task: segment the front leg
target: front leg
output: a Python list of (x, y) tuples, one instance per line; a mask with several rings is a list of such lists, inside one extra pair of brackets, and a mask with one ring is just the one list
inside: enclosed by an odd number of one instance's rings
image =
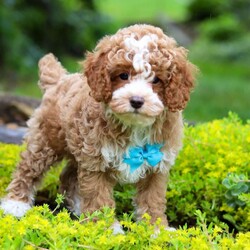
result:
[(151, 217), (151, 223), (155, 223), (158, 217), (163, 225), (167, 227), (168, 225), (167, 219), (165, 214), (166, 206), (166, 187), (167, 175), (160, 173), (151, 173), (144, 178), (139, 181), (136, 185), (137, 189), (137, 194), (134, 201), (136, 206), (136, 210), (137, 220), (141, 220), (144, 213), (148, 213)]
[(106, 172), (96, 171), (88, 171), (80, 167), (79, 166), (78, 173), (78, 178), (80, 198), (81, 202), (80, 206), (81, 208), (81, 213), (85, 213), (87, 212), (91, 213), (104, 207), (108, 207), (113, 208), (115, 207), (115, 203), (113, 197), (113, 188), (115, 184), (115, 179), (111, 178), (110, 173)]
[(13, 179), (9, 185), (7, 189), (8, 193), (6, 197), (1, 201), (0, 208), (3, 209), (6, 214), (11, 214), (17, 217), (22, 217), (31, 207), (33, 203), (34, 195), (36, 188), (42, 179), (44, 175), (49, 169), (51, 165), (57, 161), (58, 157), (53, 149), (49, 147), (47, 142), (44, 138), (42, 134), (38, 132), (37, 135), (32, 138), (30, 136), (28, 143), (26, 151), (21, 153), (21, 159), (13, 176)]

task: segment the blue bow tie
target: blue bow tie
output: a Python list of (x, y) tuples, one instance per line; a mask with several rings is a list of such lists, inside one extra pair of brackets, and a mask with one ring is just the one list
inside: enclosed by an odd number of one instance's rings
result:
[(123, 158), (124, 159), (123, 162), (129, 164), (130, 166), (130, 172), (132, 173), (141, 166), (144, 162), (145, 159), (149, 164), (149, 165), (153, 167), (157, 165), (162, 159), (163, 158), (163, 154), (160, 150), (160, 148), (164, 145), (162, 144), (156, 144), (150, 145), (152, 144), (146, 144), (145, 147), (134, 147), (129, 149), (129, 151), (128, 155), (124, 155)]

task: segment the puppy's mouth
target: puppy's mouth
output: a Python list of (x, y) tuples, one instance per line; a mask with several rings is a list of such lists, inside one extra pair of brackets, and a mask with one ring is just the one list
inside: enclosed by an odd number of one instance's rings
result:
[(132, 112), (135, 114), (141, 115), (139, 111), (136, 109)]
[(156, 117), (149, 116), (139, 112), (140, 111), (136, 109), (132, 112), (120, 113), (113, 113), (118, 120), (124, 124), (128, 126), (135, 126), (146, 127), (152, 125), (155, 121)]

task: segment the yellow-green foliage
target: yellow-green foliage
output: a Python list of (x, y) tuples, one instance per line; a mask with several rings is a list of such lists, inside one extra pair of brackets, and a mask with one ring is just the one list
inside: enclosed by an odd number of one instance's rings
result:
[(227, 205), (225, 195), (226, 189), (222, 184), (222, 180), (227, 177), (228, 173), (244, 174), (249, 176), (250, 170), (250, 123), (246, 124), (242, 123), (235, 114), (230, 114), (229, 117), (222, 120), (218, 120), (193, 127), (188, 127), (185, 132), (184, 148), (177, 159), (176, 165), (171, 171), (168, 195), (168, 215), (172, 222), (177, 221), (185, 223), (186, 221), (191, 223), (195, 210), (199, 209), (206, 213), (209, 221), (223, 220), (227, 222), (238, 230), (249, 230), (250, 226), (250, 206), (249, 201), (245, 206), (232, 208)]
[[(0, 249), (37, 249), (37, 247), (48, 249), (248, 249), (250, 242), (250, 214), (249, 193), (238, 197), (244, 200), (246, 205), (229, 207), (225, 196), (226, 188), (221, 182), (231, 173), (249, 176), (250, 166), (250, 123), (244, 124), (234, 114), (230, 114), (228, 118), (185, 128), (185, 135), (184, 146), (171, 172), (167, 195), (168, 205), (167, 213), (171, 224), (175, 226), (184, 225), (175, 232), (169, 232), (162, 230), (158, 237), (152, 237), (154, 229), (148, 222), (149, 216), (145, 215), (146, 221), (136, 224), (132, 222), (132, 217), (122, 213), (125, 212), (133, 213), (129, 198), (134, 191), (131, 186), (119, 187), (115, 192), (118, 213), (126, 234), (114, 236), (109, 228), (114, 220), (114, 210), (104, 209), (104, 213), (98, 212), (90, 217), (100, 217), (96, 224), (83, 217), (74, 220), (70, 219), (68, 212), (64, 210), (55, 215), (49, 210), (47, 205), (32, 208), (25, 217), (19, 220), (10, 216), (4, 216), (0, 210)], [(15, 165), (19, 159), (18, 155), (23, 148), (19, 146), (0, 144), (0, 196), (3, 196)], [(58, 176), (63, 164), (48, 174), (41, 188), (50, 192), (49, 196), (55, 199), (56, 189), (58, 185)], [(227, 231), (233, 229), (237, 234), (232, 235)]]
[(4, 144), (0, 143), (0, 197), (3, 196), (4, 193), (6, 188), (10, 181), (11, 174), (14, 168), (19, 159), (19, 153), (21, 152), (22, 148), (22, 147), (15, 145)]
[(114, 221), (114, 210), (104, 209), (104, 213), (96, 212), (93, 216), (100, 218), (96, 223), (83, 217), (81, 217), (76, 220), (72, 220), (68, 212), (64, 210), (55, 215), (49, 210), (48, 206), (44, 205), (39, 207), (34, 207), (26, 216), (19, 220), (9, 215), (3, 216), (0, 211), (0, 248), (8, 250), (15, 249), (24, 249), (28, 250), (35, 249), (58, 249), (62, 250), (77, 249), (99, 249), (97, 250), (118, 249), (124, 250), (133, 249), (151, 249), (155, 250), (166, 249), (198, 249), (207, 250), (214, 249), (247, 250), (250, 243), (250, 232), (246, 233), (239, 233), (234, 237), (225, 230), (217, 226), (211, 226), (207, 227), (202, 218), (197, 227), (187, 228), (183, 228), (173, 232), (165, 231), (162, 227), (160, 234), (156, 237), (153, 225), (149, 225), (149, 216), (145, 214), (145, 221), (141, 222), (137, 224), (132, 222), (128, 216), (124, 215), (121, 223), (126, 231), (125, 235), (113, 235), (110, 227)]

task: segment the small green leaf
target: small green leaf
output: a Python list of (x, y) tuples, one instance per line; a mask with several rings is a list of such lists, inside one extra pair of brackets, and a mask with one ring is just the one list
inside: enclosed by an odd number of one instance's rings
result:
[(231, 194), (234, 196), (237, 196), (248, 191), (248, 186), (242, 182), (240, 183), (239, 183), (231, 190)]
[(236, 205), (236, 204), (235, 200), (232, 199), (227, 201), (227, 205), (234, 208)]
[(236, 225), (236, 221), (235, 221), (234, 217), (229, 214), (224, 214), (223, 217), (224, 219), (230, 222), (234, 225)]
[(222, 182), (222, 186), (223, 184), (226, 188), (230, 189), (232, 185), (232, 182), (228, 179), (230, 178), (225, 178)]
[(236, 205), (240, 206), (244, 206), (246, 203), (245, 202), (240, 200), (237, 200), (235, 201)]
[(228, 199), (229, 200), (234, 198), (232, 194), (231, 195), (231, 190), (227, 190), (225, 194), (226, 199)]

